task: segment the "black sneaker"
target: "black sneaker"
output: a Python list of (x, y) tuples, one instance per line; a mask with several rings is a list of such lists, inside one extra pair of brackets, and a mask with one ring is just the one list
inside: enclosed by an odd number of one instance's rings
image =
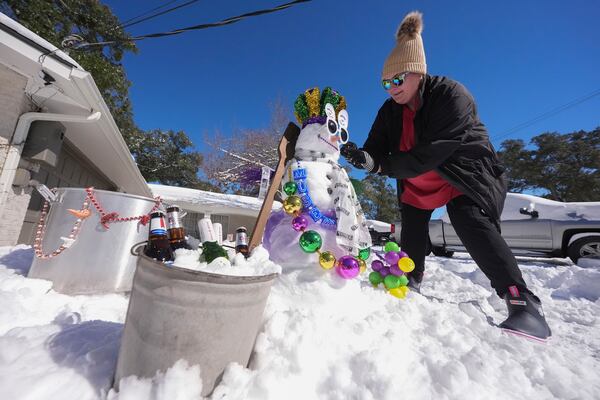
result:
[(420, 289), (423, 277), (423, 274), (419, 274), (419, 275), (411, 273), (410, 273), (406, 275), (408, 278), (408, 282), (407, 286), (413, 291), (420, 293)]
[(521, 291), (515, 286), (510, 286), (508, 291), (504, 296), (508, 309), (509, 317), (499, 325), (505, 332), (522, 336), (539, 341), (545, 342), (551, 335), (551, 331), (545, 319), (540, 299), (531, 293), (525, 290)]

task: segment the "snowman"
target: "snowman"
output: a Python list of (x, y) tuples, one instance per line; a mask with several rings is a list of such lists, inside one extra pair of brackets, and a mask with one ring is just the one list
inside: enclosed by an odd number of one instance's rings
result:
[(349, 258), (358, 260), (359, 252), (372, 246), (364, 215), (354, 189), (345, 170), (339, 166), (339, 147), (349, 141), (348, 116), (345, 99), (328, 86), (322, 92), (317, 88), (308, 89), (296, 99), (294, 106), (296, 118), (302, 127), (295, 146), (294, 157), (286, 165), (286, 171), (282, 182), (284, 209), (269, 216), (262, 244), (269, 252), (273, 261), (285, 267), (298, 267), (308, 265), (320, 265), (327, 269), (332, 268), (339, 261)]

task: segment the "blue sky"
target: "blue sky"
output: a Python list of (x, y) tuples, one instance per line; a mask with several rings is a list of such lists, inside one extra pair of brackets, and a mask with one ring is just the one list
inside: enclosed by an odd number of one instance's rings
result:
[[(347, 97), (351, 140), (362, 146), (378, 109), (387, 96), (379, 84), (382, 64), (394, 44), (394, 33), (403, 16), (416, 8), (424, 13), (424, 41), (429, 74), (448, 76), (463, 83), (476, 98), (480, 116), (497, 148), (504, 138), (528, 139), (545, 131), (567, 132), (600, 127), (600, 95), (520, 131), (504, 136), (513, 127), (548, 111), (600, 89), (600, 2), (594, 1), (418, 1), (349, 1), (315, 0), (278, 13), (248, 19), (232, 25), (139, 42), (139, 53), (126, 55), (124, 62), (132, 86), (130, 91), (136, 123), (144, 129), (161, 128), (187, 131), (199, 151), (204, 151), (203, 135), (218, 130), (227, 133), (237, 128), (260, 128), (269, 123), (269, 104), (278, 97), (291, 107), (296, 96), (311, 86), (331, 86)], [(134, 36), (209, 22), (282, 3), (286, 0), (252, 1), (233, 0), (211, 1), (204, 0), (162, 17), (128, 28)], [(155, 0), (104, 0), (123, 21), (161, 4)]]

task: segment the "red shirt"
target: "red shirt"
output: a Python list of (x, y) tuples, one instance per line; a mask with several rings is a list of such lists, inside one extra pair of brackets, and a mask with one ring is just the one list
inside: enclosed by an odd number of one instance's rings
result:
[[(404, 189), (401, 195), (401, 201), (419, 209), (430, 210), (446, 205), (450, 200), (463, 194), (441, 177), (434, 169), (423, 174), (413, 178), (407, 178), (403, 180)], [(406, 152), (413, 148), (415, 144), (414, 121), (414, 117), (417, 112), (412, 110), (407, 106), (403, 106), (403, 130), (400, 143), (400, 151)]]

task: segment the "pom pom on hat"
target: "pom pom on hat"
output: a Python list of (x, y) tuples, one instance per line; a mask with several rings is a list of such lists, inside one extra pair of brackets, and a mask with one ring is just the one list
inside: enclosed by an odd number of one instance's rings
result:
[(422, 13), (418, 11), (413, 11), (406, 15), (399, 27), (396, 33), (396, 38), (399, 39), (403, 35), (413, 38), (417, 35), (419, 35), (422, 33), (423, 27)]

